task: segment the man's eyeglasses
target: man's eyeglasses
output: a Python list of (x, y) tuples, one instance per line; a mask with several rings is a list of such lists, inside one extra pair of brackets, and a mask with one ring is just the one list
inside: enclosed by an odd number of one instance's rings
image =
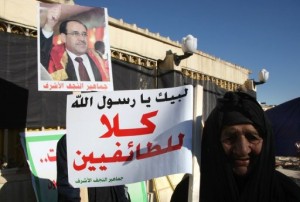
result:
[(64, 34), (73, 36), (77, 37), (82, 36), (83, 37), (87, 37), (88, 36), (86, 32), (78, 33), (80, 32), (74, 31), (75, 32), (66, 33)]

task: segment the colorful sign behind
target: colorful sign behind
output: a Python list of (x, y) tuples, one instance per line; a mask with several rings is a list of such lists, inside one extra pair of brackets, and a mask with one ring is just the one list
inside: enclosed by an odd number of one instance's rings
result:
[(53, 202), (57, 201), (56, 176), (56, 147), (58, 140), (67, 132), (64, 130), (53, 130), (49, 131), (36, 131), (28, 132), (21, 134), (21, 140), (27, 159), (28, 164), (30, 168), (32, 175), (32, 181), (36, 196), (37, 200), (43, 202)]

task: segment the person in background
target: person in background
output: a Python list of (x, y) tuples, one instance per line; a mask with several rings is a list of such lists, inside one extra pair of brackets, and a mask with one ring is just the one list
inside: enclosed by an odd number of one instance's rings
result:
[(55, 25), (59, 22), (61, 14), (61, 5), (57, 5), (47, 9), (46, 21), (40, 29), (40, 62), (49, 73), (52, 79), (52, 80), (65, 81), (109, 81), (109, 76), (108, 69), (105, 65), (103, 60), (94, 49), (88, 48), (88, 30), (85, 24), (78, 20), (72, 19), (62, 21), (59, 26), (60, 38), (63, 44), (53, 45), (53, 34)]
[[(204, 126), (201, 147), (201, 165), (200, 202), (300, 202), (300, 187), (288, 177), (281, 173), (275, 169), (275, 161), (273, 131), (269, 121), (259, 103), (251, 96), (245, 93), (239, 92), (227, 92), (222, 99), (219, 99), (217, 105), (206, 120)], [(184, 178), (176, 188), (171, 200), (173, 202), (177, 202), (177, 196), (184, 194), (183, 198), (181, 202), (188, 200), (188, 182), (189, 178)]]
[(104, 66), (107, 70), (109, 68), (108, 59), (108, 55), (106, 53), (105, 47), (105, 43), (102, 41), (96, 41), (94, 45), (94, 48), (101, 58), (103, 59)]
[[(81, 193), (81, 189), (72, 187), (68, 180), (67, 154), (66, 134), (58, 141), (56, 150), (57, 164), (57, 184), (58, 198), (58, 202), (78, 202), (82, 201), (81, 196), (85, 196)], [(88, 188), (88, 202), (130, 202), (130, 196), (125, 185), (118, 185), (120, 186), (100, 187), (92, 187)]]
[(104, 57), (105, 53), (105, 43), (102, 41), (96, 41), (94, 45), (95, 50), (100, 54), (102, 58)]

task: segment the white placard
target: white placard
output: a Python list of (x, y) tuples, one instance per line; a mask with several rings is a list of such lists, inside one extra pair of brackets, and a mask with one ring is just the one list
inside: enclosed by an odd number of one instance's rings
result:
[(108, 92), (86, 93), (77, 95), (68, 95), (67, 102), (67, 150), (69, 181), (74, 187), (93, 187), (117, 185), (142, 181), (162, 176), (178, 173), (192, 173), (192, 151), (193, 99), (193, 87), (192, 85), (178, 87), (161, 89), (120, 91)]

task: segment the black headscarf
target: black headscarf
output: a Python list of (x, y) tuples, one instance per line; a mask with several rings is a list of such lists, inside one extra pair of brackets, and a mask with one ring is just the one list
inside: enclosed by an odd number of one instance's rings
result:
[[(275, 170), (275, 162), (274, 147), (272, 129), (266, 116), (263, 110), (256, 99), (247, 94), (240, 92), (227, 92), (219, 102), (206, 121), (204, 125), (201, 148), (201, 177), (200, 194), (201, 202), (283, 202), (287, 201), (296, 202), (300, 201), (300, 189), (292, 180)], [(256, 128), (263, 139), (263, 144), (261, 152), (257, 159), (251, 174), (244, 178), (240, 177), (236, 178), (232, 170), (230, 163), (227, 159), (220, 140), (221, 131), (223, 126), (228, 124), (236, 124), (245, 122), (250, 123)]]

